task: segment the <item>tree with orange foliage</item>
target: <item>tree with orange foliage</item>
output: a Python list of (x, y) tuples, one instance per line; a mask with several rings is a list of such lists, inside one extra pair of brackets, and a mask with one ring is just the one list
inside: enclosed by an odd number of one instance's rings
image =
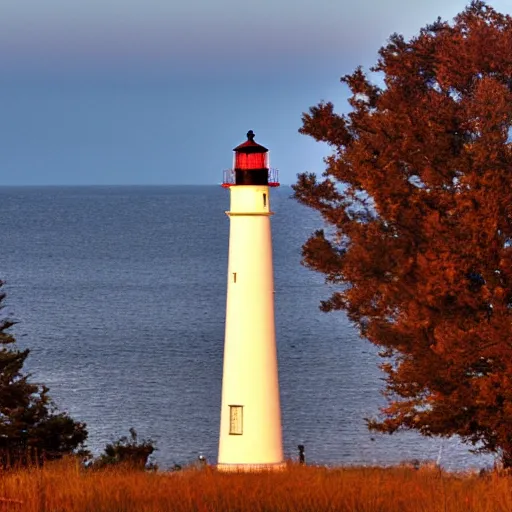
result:
[(385, 361), (387, 406), (368, 425), (374, 430), (391, 433), (401, 429), (414, 429), (427, 436), (459, 436), (479, 450), (498, 454), (506, 467), (512, 466), (512, 144), (512, 19), (480, 1), (474, 1), (449, 24), (438, 19), (409, 41), (396, 34), (391, 36), (372, 71), (382, 74), (383, 85), (374, 85), (360, 68), (340, 80), (351, 88), (350, 114), (336, 114), (332, 103), (322, 102), (304, 114), (301, 132), (333, 147), (322, 180), (310, 173), (300, 174), (294, 187), (296, 199), (321, 213), (328, 227), (313, 234), (303, 247), (303, 262), (308, 267), (325, 274), (327, 282), (336, 287), (331, 297), (320, 305), (323, 311), (343, 310), (369, 341), (380, 347)]

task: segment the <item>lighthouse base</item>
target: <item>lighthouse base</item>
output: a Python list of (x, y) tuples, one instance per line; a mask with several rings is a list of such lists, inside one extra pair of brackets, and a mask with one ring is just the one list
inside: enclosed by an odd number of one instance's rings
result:
[(221, 463), (217, 464), (217, 470), (223, 472), (254, 472), (277, 471), (283, 471), (286, 467), (286, 462), (277, 462), (279, 463), (259, 464), (243, 464), (235, 463), (231, 464)]

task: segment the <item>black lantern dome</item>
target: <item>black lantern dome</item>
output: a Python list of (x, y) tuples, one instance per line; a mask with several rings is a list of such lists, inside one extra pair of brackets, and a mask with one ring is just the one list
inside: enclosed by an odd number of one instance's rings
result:
[(268, 149), (254, 141), (254, 133), (251, 129), (247, 134), (247, 141), (234, 148), (235, 156), (234, 162), (235, 182), (236, 185), (268, 185), (268, 176), (269, 172), (268, 161)]

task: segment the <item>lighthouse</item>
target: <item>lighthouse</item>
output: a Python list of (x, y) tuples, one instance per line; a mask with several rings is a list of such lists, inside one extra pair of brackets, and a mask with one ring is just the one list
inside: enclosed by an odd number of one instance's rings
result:
[(268, 149), (254, 142), (254, 132), (248, 131), (247, 141), (234, 148), (234, 166), (225, 172), (223, 186), (230, 189), (230, 209), (227, 213), (230, 221), (229, 252), (224, 353), (218, 469), (225, 471), (251, 471), (263, 469), (275, 469), (284, 467), (274, 312), (274, 287), (272, 254), (270, 189), (279, 185), (276, 171), (269, 168)]

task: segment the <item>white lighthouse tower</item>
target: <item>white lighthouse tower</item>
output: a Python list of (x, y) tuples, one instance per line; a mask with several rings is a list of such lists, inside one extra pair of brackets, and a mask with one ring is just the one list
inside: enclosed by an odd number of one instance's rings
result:
[(248, 140), (234, 149), (235, 155), (233, 168), (225, 172), (223, 186), (230, 189), (230, 211), (226, 212), (230, 219), (229, 256), (220, 434), (218, 462), (218, 469), (226, 471), (249, 471), (284, 467), (274, 315), (274, 291), (270, 216), (271, 216), (269, 188), (278, 186), (277, 171), (270, 171), (268, 163), (268, 150), (254, 141), (254, 133), (250, 130), (247, 135)]

